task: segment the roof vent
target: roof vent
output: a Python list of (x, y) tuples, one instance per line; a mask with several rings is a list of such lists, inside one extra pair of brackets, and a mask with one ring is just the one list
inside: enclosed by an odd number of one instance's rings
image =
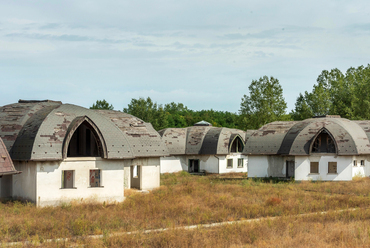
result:
[(46, 99), (48, 100), (25, 100), (19, 99), (18, 103), (35, 103), (46, 102), (50, 102), (62, 104), (62, 102), (60, 101), (55, 101)]
[(195, 123), (194, 126), (212, 126), (210, 123), (203, 120), (202, 121)]
[(339, 115), (323, 115), (319, 116), (315, 116), (312, 118), (341, 118), (341, 116)]

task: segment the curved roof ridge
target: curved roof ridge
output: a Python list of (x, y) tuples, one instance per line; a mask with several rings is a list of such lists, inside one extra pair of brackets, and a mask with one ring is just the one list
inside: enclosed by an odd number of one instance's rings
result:
[(24, 103), (16, 103), (5, 105), (0, 108), (0, 136), (3, 140), (9, 153), (10, 152), (17, 138), (19, 133), (22, 129), (26, 122), (36, 113), (40, 110), (46, 107), (54, 106), (54, 108), (58, 107), (62, 103), (56, 102), (28, 102)]

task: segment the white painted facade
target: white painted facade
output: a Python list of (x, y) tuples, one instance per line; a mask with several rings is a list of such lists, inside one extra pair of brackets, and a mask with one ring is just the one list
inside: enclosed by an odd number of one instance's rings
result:
[(125, 188), (136, 188), (142, 190), (151, 190), (160, 186), (160, 158), (156, 157), (154, 158), (139, 158), (130, 160), (125, 162), (124, 167), (125, 174), (124, 181)]
[[(161, 170), (160, 168), (161, 173), (171, 173), (183, 171), (188, 171), (189, 164), (189, 160), (199, 160), (199, 171), (205, 171), (209, 173), (230, 173), (248, 172), (248, 157), (240, 153), (233, 153), (228, 155), (182, 155), (165, 157), (161, 157)], [(232, 159), (232, 166), (228, 168), (228, 159)], [(238, 166), (238, 160), (241, 159), (242, 166)]]
[[(73, 200), (83, 201), (110, 202), (122, 202), (124, 199), (124, 172), (122, 160), (108, 160), (100, 158), (90, 157), (82, 158), (68, 158), (61, 162), (56, 161), (50, 162), (21, 162), (15, 161), (14, 164), (17, 169), (21, 169), (25, 172), (16, 177), (13, 177), (13, 197), (16, 198), (33, 202), (38, 206), (57, 205), (63, 202), (69, 202)], [(72, 170), (74, 175), (73, 184), (73, 188), (62, 188), (62, 170)], [(99, 187), (90, 187), (90, 170), (100, 170), (101, 181)]]
[[(248, 172), (248, 177), (252, 178), (257, 177), (286, 177), (286, 161), (294, 161), (295, 168), (294, 173), (295, 180), (299, 181), (303, 180), (326, 181), (346, 181), (351, 180), (356, 176), (364, 177), (365, 176), (370, 176), (370, 168), (369, 157), (365, 156), (332, 156), (328, 155), (294, 156), (267, 156), (257, 155), (259, 156), (249, 155)], [(329, 162), (336, 162), (337, 168), (337, 173), (328, 173)], [(318, 173), (310, 173), (311, 167), (311, 162), (318, 162)], [(361, 165), (361, 161), (363, 161), (363, 165)]]
[[(135, 188), (143, 190), (151, 190), (160, 186), (160, 158), (140, 158), (128, 160), (109, 160), (98, 157), (75, 157), (68, 158), (61, 162), (57, 161), (45, 162), (47, 161), (32, 161), (26, 162), (14, 161), (15, 168), (23, 172), (12, 179), (12, 194), (15, 199), (25, 200), (33, 202), (38, 206), (58, 205), (64, 202), (69, 202), (75, 200), (80, 201), (111, 202), (122, 202), (124, 199), (124, 188)], [(73, 171), (73, 188), (62, 188), (63, 181), (62, 171)], [(100, 170), (100, 187), (94, 187), (90, 186), (90, 170)], [(138, 170), (136, 178), (131, 172), (135, 165)]]

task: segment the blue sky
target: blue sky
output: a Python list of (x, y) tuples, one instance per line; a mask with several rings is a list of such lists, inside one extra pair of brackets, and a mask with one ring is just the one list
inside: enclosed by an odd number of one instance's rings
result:
[(208, 0), (198, 1), (191, 0), (185, 1), (172, 0), (98, 1), (92, 0), (56, 1), (2, 0), (0, 4), (0, 80), (1, 90), (0, 105), (16, 102), (20, 99), (50, 99), (88, 107), (99, 99), (105, 99), (118, 110), (122, 110), (133, 98), (150, 97), (158, 103), (180, 102), (194, 110), (209, 109), (238, 112), (242, 96), (247, 93), (250, 82), (266, 75), (279, 79), (284, 91), (284, 96), (288, 104), (288, 112), (292, 109), (299, 93), (311, 89), (321, 71), (336, 68), (344, 71), (350, 67), (366, 66), (370, 61), (370, 1), (233, 1)]

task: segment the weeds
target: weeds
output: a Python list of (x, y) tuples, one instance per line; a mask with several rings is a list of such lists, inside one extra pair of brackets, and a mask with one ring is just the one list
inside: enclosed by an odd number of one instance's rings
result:
[[(31, 204), (9, 201), (0, 204), (0, 235), (3, 242), (31, 240), (43, 240), (62, 237), (69, 238), (77, 236), (95, 234), (104, 234), (104, 240), (101, 246), (117, 246), (121, 243), (127, 245), (149, 246), (153, 244), (171, 244), (177, 239), (171, 236), (166, 236), (166, 242), (162, 241), (162, 235), (146, 236), (140, 241), (135, 240), (127, 241), (108, 237), (106, 233), (123, 232), (171, 227), (271, 216), (281, 216), (286, 217), (298, 214), (370, 206), (370, 199), (368, 191), (370, 187), (370, 179), (359, 179), (349, 182), (303, 182), (298, 184), (290, 182), (284, 182), (243, 179), (243, 175), (234, 175), (237, 180), (214, 180), (215, 175), (203, 176), (193, 176), (186, 172), (175, 174), (166, 174), (161, 177), (162, 186), (145, 195), (134, 190), (125, 190), (126, 200), (122, 203), (113, 204), (109, 203), (99, 204), (78, 201), (56, 207), (37, 208)], [(239, 241), (244, 244), (255, 244), (264, 239), (259, 233), (259, 226)], [(357, 212), (352, 215), (353, 220), (365, 221), (369, 219), (370, 213), (366, 215)], [(296, 239), (300, 234), (286, 226), (286, 230), (291, 239)], [(184, 235), (198, 239), (209, 239), (205, 236), (194, 233)], [(366, 233), (370, 233), (369, 229), (361, 229), (356, 233)], [(228, 246), (232, 243), (220, 244), (215, 246)], [(189, 240), (185, 239), (183, 244), (188, 244)], [(272, 230), (275, 224), (270, 223)], [(335, 218), (344, 218), (342, 215)]]

